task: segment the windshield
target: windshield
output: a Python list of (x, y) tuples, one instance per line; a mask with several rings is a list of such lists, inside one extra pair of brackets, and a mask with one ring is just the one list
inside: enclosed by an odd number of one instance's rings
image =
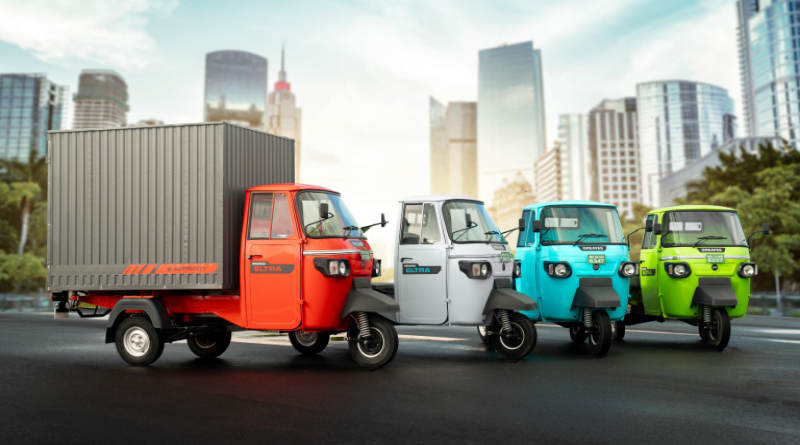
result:
[(542, 245), (567, 244), (610, 244), (623, 244), (623, 234), (619, 216), (616, 209), (612, 207), (547, 207), (541, 211), (540, 219), (542, 223), (540, 236)]
[[(482, 242), (492, 242), (507, 243), (486, 210), (483, 204), (474, 202), (450, 201), (443, 206), (444, 217), (448, 233), (452, 241), (457, 243)], [(467, 214), (471, 219), (471, 226), (467, 228)]]
[[(306, 235), (312, 238), (340, 238), (346, 235), (350, 238), (365, 238), (354, 218), (339, 195), (320, 192), (302, 192), (297, 195), (296, 200), (301, 225)], [(320, 217), (320, 206), (323, 202), (328, 204), (329, 219), (322, 221)]]
[(746, 247), (747, 243), (738, 216), (735, 212), (703, 211), (686, 211), (682, 212), (668, 212), (663, 216), (661, 244), (666, 247), (689, 246), (739, 246)]

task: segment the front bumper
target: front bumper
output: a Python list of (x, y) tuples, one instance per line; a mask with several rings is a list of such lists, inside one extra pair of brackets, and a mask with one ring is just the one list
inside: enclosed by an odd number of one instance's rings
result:
[(526, 295), (519, 292), (513, 289), (511, 278), (495, 278), (492, 290), (483, 311), (484, 316), (495, 309), (513, 310), (516, 311), (529, 311), (539, 309), (536, 301)]
[(580, 284), (574, 295), (572, 306), (573, 309), (577, 307), (602, 308), (616, 308), (621, 306), (621, 298), (613, 286), (611, 278), (580, 278)]
[(692, 305), (715, 306), (737, 306), (738, 304), (736, 293), (732, 287), (730, 278), (726, 277), (700, 277), (692, 299)]

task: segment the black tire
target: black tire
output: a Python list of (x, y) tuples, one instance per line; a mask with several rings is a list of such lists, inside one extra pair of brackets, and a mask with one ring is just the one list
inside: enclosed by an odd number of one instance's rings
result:
[(324, 333), (310, 332), (306, 333), (299, 330), (295, 331), (289, 332), (289, 338), (292, 345), (299, 353), (306, 355), (315, 355), (323, 351), (328, 345), (330, 338), (330, 333)]
[(586, 341), (588, 335), (585, 331), (583, 324), (574, 325), (569, 328), (570, 337), (572, 341), (578, 343), (582, 343)]
[(147, 366), (153, 363), (160, 357), (164, 347), (164, 339), (162, 333), (154, 327), (148, 319), (142, 316), (132, 316), (123, 320), (119, 325), (116, 331), (115, 338), (116, 348), (120, 356), (129, 364), (133, 366)]
[(698, 325), (698, 331), (699, 335), (703, 341), (708, 341), (708, 331), (705, 327), (704, 323), (701, 321)]
[(714, 308), (712, 311), (712, 322), (710, 327), (707, 331), (707, 340), (710, 345), (719, 351), (723, 351), (726, 347), (729, 341), (731, 332), (730, 318), (728, 312), (723, 308)]
[(526, 356), (535, 348), (537, 341), (537, 333), (535, 325), (528, 317), (519, 313), (509, 311), (509, 317), (512, 328), (512, 332), (502, 332), (498, 335), (493, 335), (490, 340), (496, 350), (507, 359), (516, 360), (522, 359)]
[(224, 332), (212, 334), (200, 335), (188, 338), (187, 341), (190, 350), (197, 356), (204, 359), (215, 358), (223, 354), (230, 345), (232, 336), (230, 332)]
[(612, 326), (613, 338), (615, 340), (623, 340), (625, 335), (625, 325), (623, 321), (615, 321)]
[[(368, 337), (349, 342), (349, 349), (352, 356), (358, 364), (369, 369), (377, 369), (391, 362), (397, 352), (399, 343), (397, 331), (393, 325), (387, 320), (379, 316), (373, 315), (369, 315), (369, 322), (371, 335)], [(352, 337), (358, 337), (359, 333), (358, 329), (354, 328), (349, 332), (353, 332)]]
[(592, 353), (599, 357), (603, 357), (608, 351), (611, 345), (612, 335), (611, 328), (611, 324), (608, 313), (604, 310), (600, 309), (593, 312), (592, 315), (592, 319), (593, 327), (588, 337), (590, 349), (591, 349)]
[(481, 342), (485, 344), (489, 344), (491, 341), (491, 337), (490, 335), (486, 335), (486, 331), (490, 329), (491, 326), (478, 326), (477, 328), (478, 332)]

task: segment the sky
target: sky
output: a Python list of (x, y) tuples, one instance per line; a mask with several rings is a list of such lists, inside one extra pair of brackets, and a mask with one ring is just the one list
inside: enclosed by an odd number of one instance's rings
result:
[(428, 99), (431, 95), (442, 103), (477, 99), (478, 50), (530, 40), (542, 54), (548, 148), (557, 137), (558, 115), (566, 113), (586, 113), (603, 99), (633, 96), (638, 82), (671, 79), (707, 82), (727, 89), (736, 104), (737, 117), (742, 115), (736, 35), (736, 13), (734, 0), (567, 0), (475, 1), (471, 0), (321, 1), (226, 1), (133, 0), (116, 2), (105, 0), (0, 0), (0, 73), (42, 73), (75, 91), (82, 68), (107, 68), (117, 70), (128, 83), (130, 102), (129, 122), (152, 118), (171, 123), (201, 122), (203, 118), (204, 54), (226, 48), (252, 52), (268, 58), (270, 91), (280, 68), (280, 48), (285, 43), (288, 79), (303, 111), (302, 182), (326, 186), (340, 192), (361, 225), (377, 222), (383, 212), (392, 225), (368, 233), (375, 252), (390, 262), (398, 199), (429, 192), (429, 146)]

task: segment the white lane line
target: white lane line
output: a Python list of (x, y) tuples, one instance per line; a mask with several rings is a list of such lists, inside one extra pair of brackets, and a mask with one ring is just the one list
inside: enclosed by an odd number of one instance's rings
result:
[(765, 340), (773, 342), (785, 343), (796, 344), (800, 344), (800, 340), (792, 340), (772, 339), (762, 339), (760, 340)]
[(697, 334), (680, 333), (670, 332), (655, 331), (637, 330), (632, 330), (626, 329), (626, 332), (648, 333), (652, 334), (673, 335), (695, 336), (699, 337), (699, 335)]
[(416, 340), (423, 341), (421, 340), (432, 341), (441, 341), (445, 342), (454, 341), (464, 341), (468, 339), (458, 338), (436, 337), (428, 336), (406, 335), (398, 335), (399, 339), (415, 341)]
[(773, 334), (786, 335), (800, 335), (800, 329), (755, 329), (755, 331), (763, 333)]

